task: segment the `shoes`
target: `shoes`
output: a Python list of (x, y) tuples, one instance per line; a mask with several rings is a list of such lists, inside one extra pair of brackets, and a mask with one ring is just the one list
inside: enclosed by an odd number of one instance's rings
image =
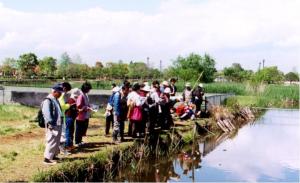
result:
[(46, 158), (45, 158), (43, 162), (45, 165), (54, 165), (58, 163), (52, 160), (50, 160)]
[(116, 144), (117, 145), (121, 143), (121, 141), (119, 140), (113, 140), (113, 144)]
[(81, 143), (75, 144), (75, 147), (81, 147), (86, 143), (83, 142), (79, 142)]
[(71, 153), (69, 151), (65, 150), (63, 155), (66, 156), (71, 155)]
[(73, 146), (69, 146), (65, 148), (67, 151), (71, 151), (75, 149), (77, 147)]
[(53, 161), (60, 161), (62, 159), (57, 157), (58, 156), (54, 156), (52, 160)]

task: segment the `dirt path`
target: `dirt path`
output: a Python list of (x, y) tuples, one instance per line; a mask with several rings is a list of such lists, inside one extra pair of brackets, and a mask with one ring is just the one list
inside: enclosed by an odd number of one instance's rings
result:
[[(19, 134), (8, 136), (0, 137), (0, 155), (5, 158), (0, 158), (0, 182), (7, 181), (29, 181), (32, 176), (33, 175), (40, 170), (47, 170), (52, 166), (47, 166), (42, 163), (43, 159), (44, 143), (44, 129), (37, 128), (28, 132), (24, 132)], [(97, 119), (91, 119), (86, 141), (87, 142), (83, 148), (77, 149), (74, 150), (73, 154), (66, 157), (59, 156), (63, 158), (62, 161), (71, 161), (73, 160), (87, 158), (87, 157), (108, 146), (112, 146), (111, 141), (111, 137), (104, 137), (104, 121)]]

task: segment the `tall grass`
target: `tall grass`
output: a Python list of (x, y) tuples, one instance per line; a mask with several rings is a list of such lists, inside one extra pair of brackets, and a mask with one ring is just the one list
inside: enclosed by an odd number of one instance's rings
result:
[(291, 107), (295, 108), (299, 108), (299, 86), (295, 86), (291, 85), (292, 86), (276, 85), (268, 85), (263, 93), (259, 96), (258, 103), (259, 106), (268, 107), (283, 107), (287, 108)]

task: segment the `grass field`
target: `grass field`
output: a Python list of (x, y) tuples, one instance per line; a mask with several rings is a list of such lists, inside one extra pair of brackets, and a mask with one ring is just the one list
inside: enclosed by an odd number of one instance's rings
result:
[(13, 134), (26, 131), (30, 131), (32, 129), (37, 127), (38, 126), (34, 123), (28, 122), (31, 120), (35, 117), (37, 113), (37, 109), (35, 108), (27, 107), (19, 105), (0, 105), (0, 136)]
[[(1, 132), (0, 137), (0, 182), (15, 181), (27, 181), (31, 180), (32, 176), (39, 171), (47, 170), (51, 167), (46, 166), (42, 163), (43, 159), (44, 145), (44, 138), (45, 132), (43, 128), (38, 127), (36, 123), (30, 122), (36, 114), (38, 109), (19, 105), (0, 105), (0, 128)], [(115, 147), (111, 144), (112, 140), (112, 137), (104, 137), (105, 123), (103, 114), (103, 110), (93, 114), (89, 125), (88, 138), (83, 139), (87, 142), (89, 142), (88, 146), (83, 149), (76, 149), (73, 154), (64, 158), (61, 162), (65, 162), (83, 159), (109, 147)], [(124, 145), (132, 143), (133, 142), (125, 142)]]

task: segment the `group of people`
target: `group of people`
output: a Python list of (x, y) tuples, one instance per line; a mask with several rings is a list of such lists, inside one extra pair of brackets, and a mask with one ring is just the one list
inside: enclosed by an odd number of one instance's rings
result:
[(128, 130), (128, 136), (134, 137), (142, 137), (156, 129), (167, 130), (173, 125), (173, 116), (177, 114), (181, 120), (192, 119), (200, 116), (204, 93), (203, 85), (199, 84), (196, 88), (191, 88), (190, 83), (187, 83), (182, 95), (182, 97), (176, 96), (177, 88), (175, 85), (176, 79), (172, 78), (169, 82), (164, 80), (161, 84), (158, 80), (153, 81), (151, 85), (146, 81), (142, 83), (135, 83), (131, 86), (130, 82), (126, 81), (119, 87), (114, 84), (112, 86), (112, 94), (110, 97), (107, 105), (105, 114), (106, 118), (106, 127), (105, 131), (106, 135), (109, 135), (109, 130), (112, 125), (113, 131), (112, 136), (114, 142), (122, 142), (124, 139), (124, 124), (127, 119), (129, 121)]
[[(82, 137), (87, 135), (86, 134), (88, 128), (90, 113), (93, 109), (91, 107), (89, 103), (89, 99), (87, 94), (92, 88), (91, 84), (87, 82), (82, 85), (81, 89), (75, 88), (71, 90), (71, 86), (68, 82), (64, 82), (53, 86), (50, 94), (43, 101), (41, 105), (43, 117), (45, 122), (46, 136), (46, 145), (44, 155), (44, 163), (52, 165), (52, 164), (56, 164), (56, 160), (58, 160), (58, 155), (61, 151), (66, 154), (69, 154), (71, 150), (75, 148), (75, 145), (79, 146), (83, 145)], [(67, 93), (71, 93), (69, 97), (65, 97)], [(75, 143), (73, 142), (74, 136), (75, 131)]]
[[(112, 85), (112, 93), (108, 101), (105, 114), (106, 120), (105, 134), (109, 136), (109, 132), (111, 125), (113, 130), (112, 135), (112, 139), (115, 144), (124, 141), (124, 133), (125, 121), (129, 120), (128, 131), (128, 136), (135, 138), (143, 137), (147, 134), (149, 134), (158, 129), (167, 130), (174, 125), (172, 114), (176, 114), (183, 120), (199, 116), (204, 93), (202, 83), (196, 88), (192, 88), (188, 82), (184, 91), (181, 97), (176, 96), (177, 88), (175, 85), (176, 79), (172, 78), (170, 82), (166, 81), (160, 82), (156, 80), (151, 83), (151, 85), (147, 82), (131, 84), (129, 81), (124, 81), (121, 86)], [(46, 146), (44, 154), (44, 164), (56, 164), (57, 156), (60, 152), (69, 153), (77, 146), (82, 146), (84, 142), (82, 140), (87, 131), (89, 122), (90, 114), (93, 109), (90, 104), (88, 94), (92, 87), (90, 83), (86, 82), (82, 85), (81, 89), (76, 88), (72, 89), (69, 83), (66, 82), (54, 85), (51, 92), (42, 103), (41, 106), (46, 128)], [(73, 142), (74, 136), (75, 132), (75, 143)], [(69, 92), (70, 96), (66, 97)]]

